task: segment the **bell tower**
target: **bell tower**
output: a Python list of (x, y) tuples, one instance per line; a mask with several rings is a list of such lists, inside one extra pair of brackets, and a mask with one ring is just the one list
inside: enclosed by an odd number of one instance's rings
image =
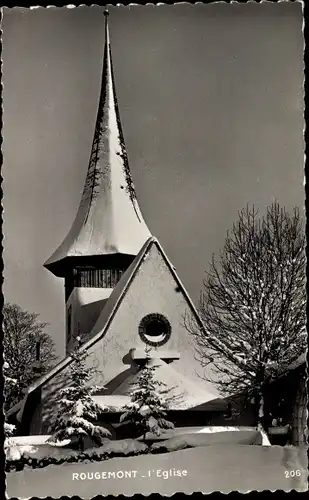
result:
[(137, 200), (129, 166), (121, 123), (116, 94), (108, 26), (108, 12), (105, 10), (105, 41), (101, 88), (93, 141), (83, 193), (76, 217), (68, 234), (62, 243), (45, 263), (45, 267), (56, 276), (64, 278), (66, 310), (66, 353), (70, 351), (73, 338), (78, 334), (84, 340), (89, 334), (113, 289), (121, 277), (122, 273), (126, 270), (151, 234), (142, 216)]

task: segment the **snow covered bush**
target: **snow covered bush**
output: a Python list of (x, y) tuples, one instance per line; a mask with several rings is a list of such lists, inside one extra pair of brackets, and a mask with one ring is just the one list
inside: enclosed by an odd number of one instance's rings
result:
[(51, 446), (47, 446), (27, 447), (19, 447), (15, 446), (7, 456), (5, 469), (7, 472), (15, 470), (22, 470), (25, 468), (39, 468), (46, 467), (50, 465), (60, 465), (64, 463), (69, 463), (103, 461), (115, 457), (128, 457), (148, 453), (149, 448), (146, 444), (130, 439), (117, 441), (106, 441), (102, 446), (83, 451), (72, 450), (63, 448), (57, 449)]
[(154, 453), (177, 451), (182, 449), (195, 447), (215, 445), (262, 445), (262, 434), (256, 430), (241, 430), (237, 432), (220, 432), (200, 434), (191, 434), (176, 436), (164, 441), (153, 443), (150, 450)]
[(166, 418), (168, 407), (166, 400), (167, 390), (164, 383), (154, 379), (154, 371), (156, 370), (155, 361), (150, 359), (149, 354), (146, 349), (146, 360), (145, 364), (141, 369), (138, 375), (136, 383), (133, 386), (130, 394), (131, 400), (129, 404), (125, 407), (125, 411), (120, 418), (120, 422), (129, 421), (136, 427), (137, 432), (145, 438), (147, 431), (159, 436), (163, 430), (173, 428), (175, 425)]
[(130, 456), (139, 454), (144, 453), (148, 451), (148, 446), (144, 443), (137, 440), (131, 439), (121, 439), (123, 440), (108, 441), (99, 449), (103, 452), (109, 455), (116, 456)]
[(13, 424), (7, 423), (9, 422), (4, 422), (4, 433), (5, 437), (9, 438), (9, 437), (13, 436), (16, 430), (16, 426)]
[(87, 352), (80, 350), (79, 343), (77, 346), (70, 354), (73, 360), (70, 366), (70, 380), (68, 380), (68, 386), (59, 391), (59, 396), (58, 411), (54, 421), (49, 430), (52, 435), (48, 442), (62, 441), (66, 439), (77, 440), (79, 449), (84, 450), (84, 438), (88, 435), (96, 445), (100, 445), (104, 439), (110, 437), (111, 433), (104, 427), (96, 423), (100, 418), (104, 410), (92, 399), (92, 395), (103, 387), (92, 387), (89, 382), (94, 372), (94, 368), (86, 365)]

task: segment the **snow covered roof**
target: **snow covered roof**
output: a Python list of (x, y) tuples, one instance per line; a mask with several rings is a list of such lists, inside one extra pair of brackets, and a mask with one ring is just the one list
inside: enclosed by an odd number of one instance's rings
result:
[(92, 398), (97, 404), (103, 408), (103, 409), (107, 407), (112, 411), (119, 412), (123, 411), (124, 406), (128, 404), (130, 401), (130, 397), (125, 395), (109, 395), (105, 396), (99, 395), (93, 395)]
[(227, 411), (229, 402), (227, 398), (219, 397), (218, 398), (212, 399), (208, 401), (204, 402), (193, 407), (191, 409), (195, 411), (219, 411), (217, 410), (223, 411)]
[(9, 417), (13, 415), (18, 413), (23, 407), (25, 401), (25, 397), (24, 399), (20, 401), (17, 403), (6, 412), (6, 416)]
[(297, 360), (290, 365), (288, 369), (291, 370), (293, 370), (297, 368), (303, 364), (306, 363), (307, 353), (303, 353)]
[[(161, 359), (155, 358), (157, 359), (151, 359), (150, 363), (157, 368), (154, 373), (154, 378), (167, 386), (162, 388), (170, 389), (166, 396), (170, 400), (169, 407), (173, 410), (183, 410), (191, 408), (214, 399), (215, 396), (209, 392), (204, 390), (199, 387), (185, 376), (181, 374), (173, 368), (172, 364), (168, 364)], [(114, 394), (121, 395), (128, 395), (132, 389), (132, 386), (135, 382), (138, 376), (138, 373), (132, 371), (124, 381), (114, 390)]]
[(307, 357), (307, 353), (306, 352), (301, 355), (282, 372), (280, 376), (283, 376), (289, 373), (289, 372), (298, 368), (302, 365), (306, 364)]
[(101, 91), (93, 142), (86, 179), (81, 201), (76, 217), (68, 234), (62, 243), (46, 262), (44, 266), (58, 276), (64, 276), (68, 258), (96, 256), (115, 254), (136, 255), (143, 244), (151, 235), (147, 226), (143, 219), (136, 197), (129, 167), (127, 154), (124, 141), (116, 95), (111, 53), (108, 24), (106, 15), (105, 26), (105, 43)]

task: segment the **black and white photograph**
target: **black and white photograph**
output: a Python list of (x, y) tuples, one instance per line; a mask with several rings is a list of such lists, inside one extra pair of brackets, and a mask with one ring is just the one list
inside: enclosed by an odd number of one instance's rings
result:
[(2, 152), (4, 300), (3, 311), (4, 447), (7, 497), (17, 499), (74, 496), (87, 500), (96, 496), (150, 494), (273, 491), (308, 491), (306, 268), (304, 65), (303, 2), (288, 2), (131, 5), (2, 8)]

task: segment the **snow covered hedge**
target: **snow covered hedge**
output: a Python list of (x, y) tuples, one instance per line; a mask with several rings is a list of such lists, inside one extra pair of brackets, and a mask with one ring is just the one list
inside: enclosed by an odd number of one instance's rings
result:
[(221, 444), (226, 445), (263, 445), (263, 437), (259, 431), (253, 429), (251, 430), (241, 430), (237, 432), (225, 432), (186, 434), (175, 436), (163, 441), (153, 443), (150, 447), (142, 441), (132, 439), (114, 440), (106, 440), (102, 446), (88, 449), (82, 452), (65, 447), (52, 446), (48, 444), (36, 445), (28, 446), (15, 444), (6, 448), (6, 471), (19, 471), (24, 469), (24, 467), (37, 468), (45, 467), (52, 464), (57, 465), (70, 462), (72, 463), (94, 461), (103, 461), (115, 457), (128, 457), (141, 454), (154, 453), (164, 453), (189, 448)]
[(203, 433), (182, 435), (173, 437), (165, 441), (156, 442), (151, 445), (150, 451), (153, 453), (158, 453), (176, 451), (181, 449), (221, 444), (228, 445), (262, 445), (262, 436), (259, 431), (251, 430), (246, 431), (232, 432)]
[(28, 449), (28, 451), (20, 452), (20, 449), (11, 450), (7, 455), (5, 468), (6, 472), (23, 470), (25, 467), (34, 468), (41, 468), (50, 465), (59, 465), (66, 462), (77, 463), (75, 462), (102, 461), (115, 457), (124, 456), (128, 457), (141, 454), (148, 453), (149, 449), (147, 445), (141, 442), (131, 439), (126, 439), (117, 441), (106, 441), (102, 446), (90, 449), (83, 452), (66, 448), (55, 448), (51, 450), (51, 446), (34, 447)]

